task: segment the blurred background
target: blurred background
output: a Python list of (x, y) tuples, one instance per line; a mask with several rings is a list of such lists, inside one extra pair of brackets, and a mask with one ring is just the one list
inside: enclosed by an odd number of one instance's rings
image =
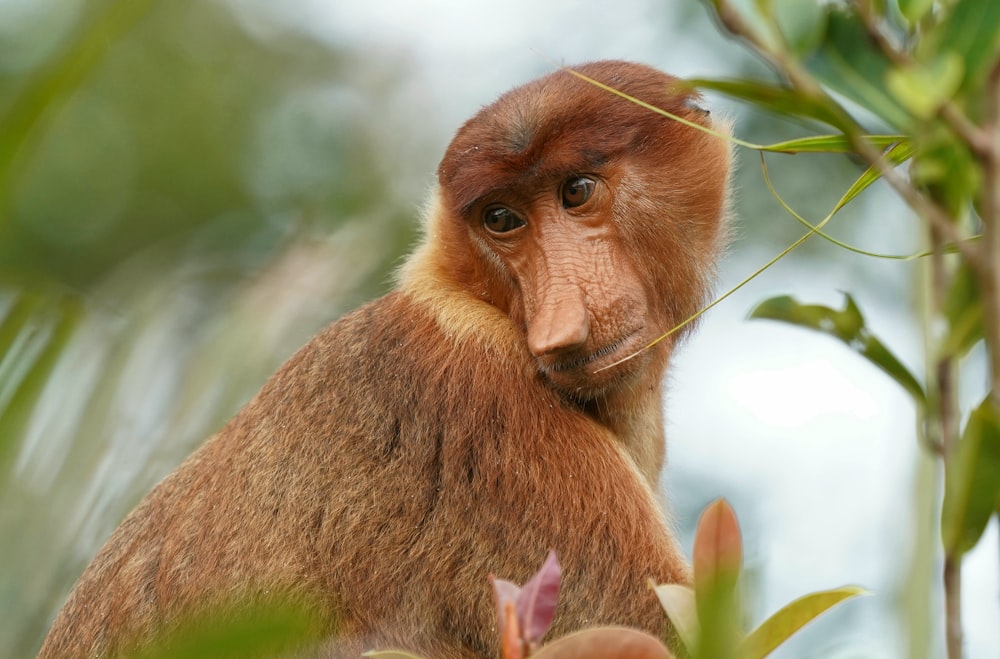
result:
[[(418, 216), (445, 145), (460, 122), (508, 88), (563, 65), (607, 57), (643, 61), (680, 76), (770, 76), (762, 64), (718, 32), (701, 3), (648, 0), (489, 3), (317, 0), (0, 0), (0, 617), (0, 656), (31, 656), (74, 580), (106, 537), (146, 491), (244, 403), (278, 365), (321, 326), (391, 287), (391, 273), (418, 234)], [(889, 379), (831, 339), (778, 324), (744, 319), (755, 303), (778, 293), (839, 307), (843, 290), (853, 293), (872, 327), (916, 373), (923, 372), (917, 265), (854, 256), (814, 239), (709, 313), (674, 363), (667, 400), (669, 466), (663, 491), (688, 550), (699, 511), (714, 498), (727, 496), (740, 517), (746, 544), (746, 597), (753, 623), (807, 591), (854, 583), (873, 592), (820, 618), (775, 657), (935, 657), (943, 654), (935, 525), (940, 476), (919, 453), (911, 402)], [(719, 293), (728, 290), (803, 233), (765, 190), (756, 153), (737, 151), (734, 242), (720, 270)], [(791, 205), (815, 222), (824, 217), (861, 170), (846, 157), (768, 156), (774, 184)], [(920, 248), (919, 227), (887, 191), (875, 185), (834, 220), (831, 233), (869, 250), (906, 255)], [(995, 521), (965, 566), (964, 610), (969, 658), (996, 657), (1000, 642), (998, 535)], [(760, 115), (720, 98), (708, 99), (713, 111), (732, 117), (737, 136), (762, 144), (810, 134), (811, 128)], [(961, 388), (967, 409), (986, 392), (984, 355), (973, 352)]]

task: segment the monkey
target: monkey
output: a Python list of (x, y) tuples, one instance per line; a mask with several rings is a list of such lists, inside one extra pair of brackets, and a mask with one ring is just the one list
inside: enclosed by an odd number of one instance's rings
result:
[(488, 574), (523, 582), (554, 549), (563, 568), (560, 600), (549, 638), (598, 624), (628, 625), (664, 637), (672, 631), (647, 582), (688, 583), (690, 570), (656, 494), (664, 460), (663, 379), (681, 331), (648, 348), (650, 341), (695, 313), (706, 301), (726, 231), (730, 155), (725, 141), (613, 93), (594, 81), (700, 126), (725, 130), (674, 77), (647, 66), (623, 61), (599, 61), (553, 72), (503, 94), (463, 124), (445, 150), (424, 216), (423, 237), (400, 269), (393, 290), (330, 324), (290, 358), (237, 415), (156, 486), (123, 521), (79, 578), (42, 644), (40, 657), (123, 656), (146, 649), (183, 616), (209, 616), (221, 602), (251, 603), (275, 595), (306, 603), (320, 631), (310, 656), (355, 657), (368, 649), (401, 649), (437, 659), (497, 656), (496, 621)]

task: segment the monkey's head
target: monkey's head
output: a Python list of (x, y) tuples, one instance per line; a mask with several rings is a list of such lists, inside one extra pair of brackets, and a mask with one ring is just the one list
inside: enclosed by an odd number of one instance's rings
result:
[[(449, 278), (479, 298), (501, 309), (522, 333), (544, 376), (560, 391), (578, 400), (590, 400), (645, 375), (659, 378), (671, 340), (622, 363), (614, 364), (695, 313), (705, 301), (723, 230), (730, 151), (724, 141), (656, 113), (562, 70), (507, 92), (464, 124), (449, 146), (439, 167), (440, 207), (431, 227)], [(616, 60), (576, 66), (573, 70), (642, 101), (704, 126), (712, 123), (694, 93), (677, 89), (675, 78), (646, 66)]]

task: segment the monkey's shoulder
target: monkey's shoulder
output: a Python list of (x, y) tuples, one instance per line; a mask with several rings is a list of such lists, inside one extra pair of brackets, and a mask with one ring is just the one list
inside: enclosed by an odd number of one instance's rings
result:
[[(267, 386), (287, 399), (294, 397), (305, 400), (324, 399), (326, 395), (343, 396), (353, 399), (371, 399), (388, 396), (397, 401), (400, 392), (446, 386), (449, 380), (488, 377), (488, 373), (509, 377), (514, 374), (521, 379), (534, 379), (535, 373), (526, 373), (526, 348), (508, 343), (498, 350), (497, 334), (509, 336), (509, 320), (504, 317), (491, 326), (481, 322), (456, 335), (443, 329), (433, 310), (404, 294), (392, 292), (351, 312), (324, 329), (297, 352), (271, 379)], [(468, 310), (486, 305), (482, 302), (468, 302)]]
[[(484, 314), (481, 301), (468, 301), (465, 330), (457, 335), (446, 331), (433, 309), (403, 293), (392, 292), (351, 312), (324, 329), (293, 355), (272, 377), (222, 434), (260, 437), (264, 435), (333, 440), (346, 435), (357, 439), (387, 432), (384, 426), (394, 419), (430, 431), (435, 425), (476, 423), (481, 414), (503, 415), (536, 404), (547, 409), (559, 401), (527, 360), (525, 347), (497, 340), (497, 335), (510, 336), (509, 320), (497, 313), (492, 326), (481, 322), (475, 326), (467, 318)], [(455, 301), (450, 312), (460, 313), (463, 302)]]

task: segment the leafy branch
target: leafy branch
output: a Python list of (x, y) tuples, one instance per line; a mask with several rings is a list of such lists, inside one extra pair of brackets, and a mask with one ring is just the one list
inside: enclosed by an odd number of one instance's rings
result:
[[(997, 421), (1000, 408), (1000, 3), (960, 0), (946, 3), (860, 0), (843, 3), (781, 3), (759, 0), (747, 11), (726, 0), (710, 1), (721, 26), (769, 63), (782, 83), (776, 85), (744, 81), (697, 80), (695, 85), (722, 92), (769, 110), (834, 126), (853, 151), (871, 167), (924, 222), (928, 249), (921, 252), (928, 274), (923, 292), (928, 314), (925, 331), (929, 368), (924, 382), (908, 371), (870, 329), (850, 295), (843, 310), (803, 304), (784, 296), (763, 302), (752, 316), (784, 321), (835, 336), (896, 380), (914, 398), (922, 441), (944, 464), (946, 497), (941, 513), (946, 641), (949, 659), (962, 657), (961, 606), (961, 565), (963, 555), (977, 543), (990, 516), (1000, 513), (1000, 469), (995, 468), (1000, 444)], [(981, 405), (963, 423), (957, 403), (957, 376), (963, 355), (984, 340), (989, 360), (989, 391)], [(860, 121), (837, 99), (846, 98), (887, 124), (913, 152), (909, 171), (898, 169), (889, 152), (878, 150)], [(764, 166), (765, 182), (785, 209), (817, 234), (827, 221), (812, 226), (782, 201), (772, 186)], [(805, 23), (819, 38), (803, 41), (788, 27)]]

